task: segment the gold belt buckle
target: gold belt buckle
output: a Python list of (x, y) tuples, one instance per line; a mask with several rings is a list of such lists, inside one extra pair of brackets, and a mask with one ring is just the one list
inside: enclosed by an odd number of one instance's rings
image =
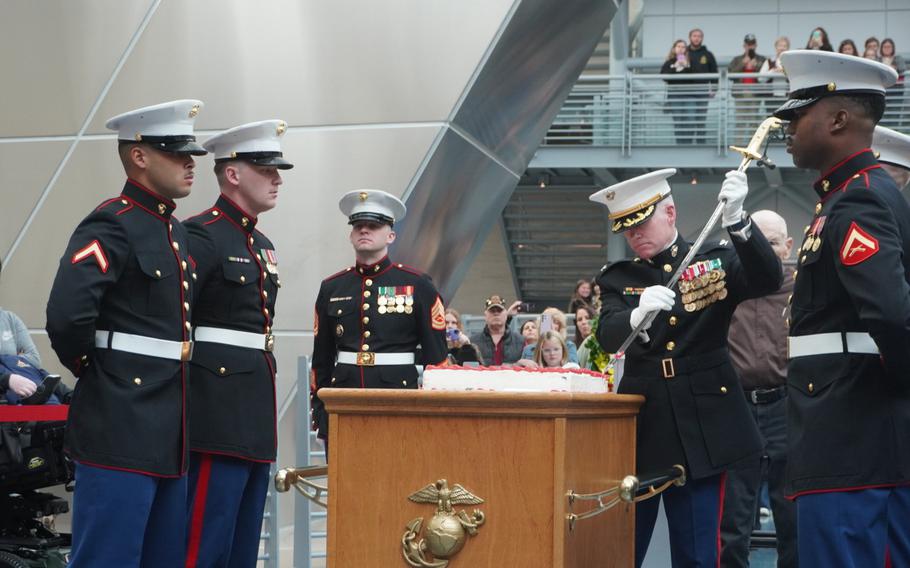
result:
[(181, 352), (180, 359), (183, 363), (189, 361), (192, 357), (194, 342), (190, 341), (182, 341), (181, 344)]
[(265, 335), (264, 350), (267, 352), (272, 352), (274, 348), (274, 335), (270, 333)]
[(357, 365), (362, 366), (375, 366), (375, 352), (357, 352)]
[(664, 378), (667, 379), (673, 378), (675, 375), (675, 370), (672, 358), (666, 358), (661, 361), (663, 372)]

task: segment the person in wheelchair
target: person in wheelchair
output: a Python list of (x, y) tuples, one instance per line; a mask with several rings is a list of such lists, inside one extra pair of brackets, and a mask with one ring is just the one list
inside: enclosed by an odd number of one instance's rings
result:
[(28, 358), (22, 355), (0, 355), (0, 394), (2, 398), (0, 403), (30, 405), (69, 403), (73, 391), (62, 382), (60, 375), (52, 374), (43, 369), (32, 364)]

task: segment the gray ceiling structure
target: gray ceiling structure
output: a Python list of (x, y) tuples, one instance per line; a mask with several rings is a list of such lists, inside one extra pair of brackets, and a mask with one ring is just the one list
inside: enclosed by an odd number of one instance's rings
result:
[(436, 279), (444, 297), (451, 298), (490, 231), (498, 227), (499, 216), (557, 112), (603, 36), (616, 10), (613, 2), (601, 0), (581, 0), (567, 4), (545, 0), (522, 0), (515, 3), (497, 38), (435, 141), (434, 146), (405, 195), (410, 214), (398, 228), (399, 237), (394, 252), (396, 258), (424, 269)]

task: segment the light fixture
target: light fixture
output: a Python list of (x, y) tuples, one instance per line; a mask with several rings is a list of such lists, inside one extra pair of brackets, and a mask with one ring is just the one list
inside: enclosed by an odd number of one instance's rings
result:
[(698, 183), (698, 180), (696, 174), (693, 173), (690, 183), (690, 184), (695, 185), (699, 184)]
[(543, 173), (539, 175), (538, 180), (538, 187), (541, 189), (545, 189), (549, 183), (549, 175), (545, 173)]

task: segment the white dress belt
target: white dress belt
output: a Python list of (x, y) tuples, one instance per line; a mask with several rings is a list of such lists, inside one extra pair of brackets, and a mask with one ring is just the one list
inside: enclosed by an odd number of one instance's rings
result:
[(807, 356), (816, 355), (845, 353), (864, 354), (879, 354), (879, 349), (870, 335), (865, 332), (832, 332), (788, 337), (788, 355), (790, 359)]
[(386, 365), (413, 365), (415, 361), (414, 353), (385, 353), (363, 352), (350, 352), (338, 351), (337, 363), (342, 364), (347, 364), (363, 366)]
[(260, 350), (271, 352), (273, 350), (274, 338), (272, 334), (264, 334), (220, 328), (208, 327), (196, 327), (194, 334), (194, 340), (200, 342), (207, 342)]
[(189, 361), (192, 355), (192, 341), (178, 341), (166, 340), (131, 334), (101, 330), (95, 330), (95, 347), (127, 352), (142, 355), (180, 361)]

